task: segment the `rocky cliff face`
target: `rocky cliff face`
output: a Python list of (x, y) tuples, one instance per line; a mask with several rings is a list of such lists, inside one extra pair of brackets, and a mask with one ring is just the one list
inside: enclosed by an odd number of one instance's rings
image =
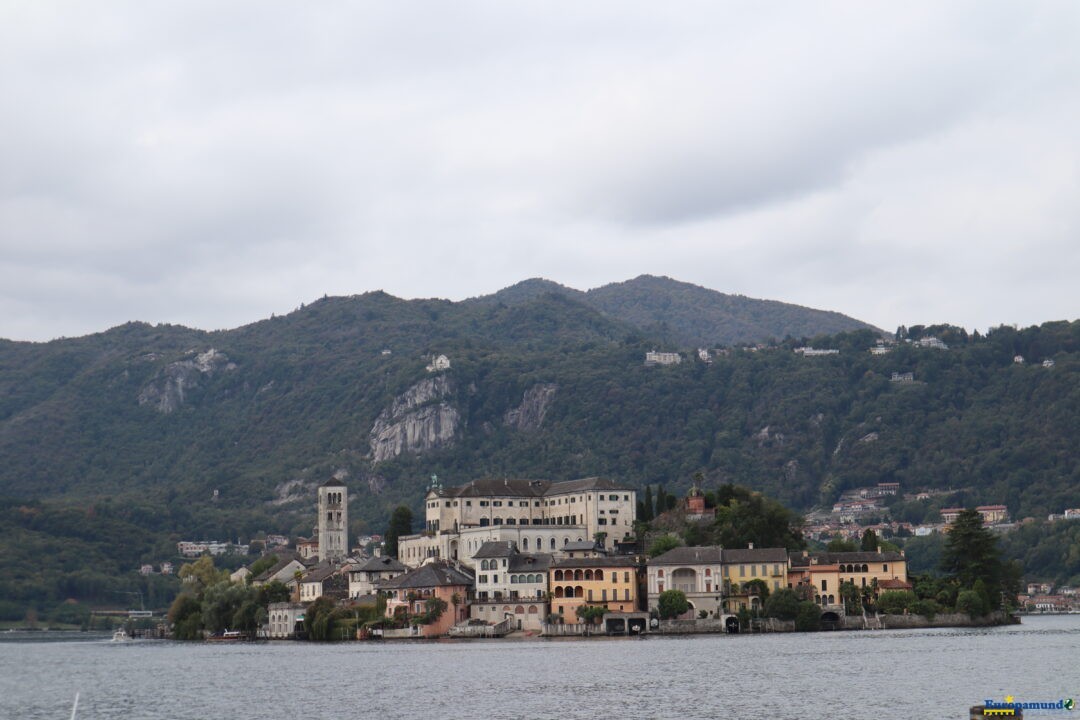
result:
[(139, 405), (150, 405), (159, 412), (166, 414), (172, 413), (184, 403), (186, 392), (198, 386), (201, 379), (205, 376), (209, 377), (217, 372), (235, 370), (237, 366), (229, 360), (226, 355), (212, 348), (189, 359), (171, 363), (164, 368), (145, 386), (139, 392), (138, 399)]
[(506, 424), (521, 431), (534, 431), (541, 426), (559, 387), (553, 383), (532, 385), (524, 394), (520, 405), (507, 411), (504, 418)]
[(396, 457), (404, 452), (421, 453), (445, 447), (453, 442), (460, 422), (460, 414), (446, 399), (453, 391), (452, 382), (445, 374), (423, 380), (395, 398), (391, 406), (383, 410), (377, 418), (369, 435), (372, 460), (376, 463)]

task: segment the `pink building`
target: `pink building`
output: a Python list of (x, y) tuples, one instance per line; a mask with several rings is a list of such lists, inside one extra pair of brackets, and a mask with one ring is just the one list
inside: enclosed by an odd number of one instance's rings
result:
[(446, 609), (437, 619), (421, 626), (419, 637), (439, 637), (447, 634), (450, 627), (467, 619), (469, 615), (469, 602), (475, 580), (472, 575), (443, 561), (433, 561), (402, 575), (376, 584), (377, 590), (387, 595), (386, 616), (391, 617), (403, 614), (413, 617), (423, 616), (427, 612), (426, 603), (429, 598), (438, 598), (446, 603)]

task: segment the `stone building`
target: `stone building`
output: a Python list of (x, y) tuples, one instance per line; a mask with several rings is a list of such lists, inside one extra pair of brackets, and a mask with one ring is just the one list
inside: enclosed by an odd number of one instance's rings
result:
[(318, 557), (320, 562), (345, 559), (349, 554), (348, 531), (347, 488), (341, 480), (331, 479), (318, 488)]

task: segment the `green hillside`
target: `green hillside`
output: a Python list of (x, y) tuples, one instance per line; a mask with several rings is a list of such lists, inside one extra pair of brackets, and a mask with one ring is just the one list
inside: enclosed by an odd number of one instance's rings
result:
[[(452, 485), (485, 475), (567, 479), (599, 473), (636, 487), (661, 483), (678, 494), (700, 470), (708, 487), (730, 481), (760, 490), (799, 510), (833, 502), (845, 488), (896, 480), (906, 489), (962, 488), (961, 501), (1007, 504), (1015, 517), (1040, 516), (1080, 505), (1080, 381), (1080, 322), (1059, 322), (970, 336), (955, 328), (910, 328), (908, 340), (934, 333), (951, 345), (947, 351), (902, 342), (888, 355), (869, 354), (878, 332), (869, 329), (813, 338), (814, 347), (837, 347), (839, 355), (807, 358), (792, 351), (806, 339), (791, 339), (759, 351), (732, 348), (706, 365), (688, 351), (678, 366), (645, 367), (643, 354), (658, 343), (646, 330), (597, 310), (582, 298), (532, 287), (511, 301), (403, 301), (381, 293), (321, 300), (292, 313), (231, 331), (212, 332), (133, 323), (93, 336), (41, 344), (0, 342), (0, 421), (1, 571), (20, 580), (4, 596), (25, 603), (27, 586), (46, 603), (62, 601), (76, 584), (88, 565), (132, 572), (139, 562), (161, 562), (178, 539), (245, 539), (258, 532), (311, 533), (315, 485), (337, 473), (349, 486), (354, 533), (383, 531), (389, 509), (403, 501), (417, 509), (431, 474)], [(98, 531), (84, 536), (61, 533), (80, 513), (92, 509)], [(896, 513), (916, 521), (933, 515), (935, 505), (897, 504)], [(409, 427), (431, 443), (399, 450)], [(424, 367), (439, 353), (449, 357), (450, 369), (431, 373)], [(912, 372), (914, 383), (889, 382), (893, 372)], [(60, 546), (85, 550), (83, 556), (54, 552)], [(99, 600), (117, 588), (94, 589)]]

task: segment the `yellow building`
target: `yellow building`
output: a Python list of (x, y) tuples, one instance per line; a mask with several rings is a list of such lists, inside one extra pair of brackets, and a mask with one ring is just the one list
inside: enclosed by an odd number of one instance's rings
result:
[(553, 563), (548, 572), (552, 614), (561, 615), (565, 623), (578, 623), (577, 608), (584, 605), (603, 607), (615, 612), (633, 612), (639, 609), (638, 576), (637, 567), (632, 557), (619, 556), (615, 557), (582, 557), (558, 559)]
[(861, 593), (863, 588), (894, 589), (910, 589), (907, 576), (906, 559), (903, 552), (883, 551), (843, 552), (823, 552), (815, 553), (803, 551), (790, 554), (790, 566), (788, 574), (789, 587), (802, 590), (821, 606), (843, 606), (839, 590), (842, 583), (851, 581)]
[(752, 609), (762, 605), (764, 599), (754, 590), (757, 584), (750, 581), (759, 580), (763, 582), (770, 593), (788, 586), (788, 554), (785, 548), (755, 548), (751, 545), (748, 549), (724, 549), (722, 553), (722, 602), (724, 611), (734, 613), (741, 609)]

